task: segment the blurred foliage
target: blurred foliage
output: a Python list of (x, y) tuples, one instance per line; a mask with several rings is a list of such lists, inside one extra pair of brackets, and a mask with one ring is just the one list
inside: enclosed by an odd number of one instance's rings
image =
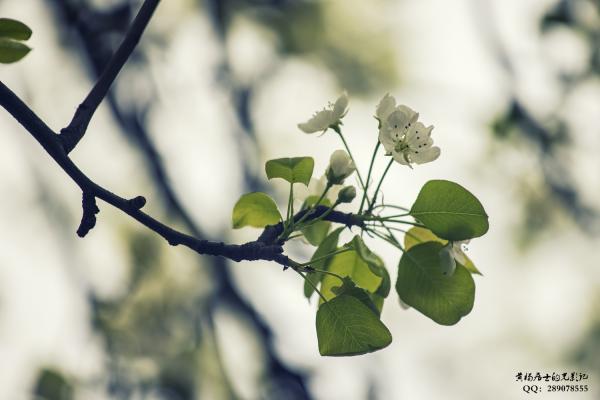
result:
[[(173, 265), (172, 258), (166, 258), (162, 250), (164, 246), (161, 239), (150, 233), (129, 232), (125, 237), (129, 244), (131, 259), (130, 289), (123, 297), (109, 300), (93, 299), (95, 326), (104, 336), (110, 364), (110, 391), (126, 398), (136, 392), (153, 393), (161, 398), (174, 399), (191, 399), (196, 398), (206, 356), (203, 352), (205, 338), (201, 335), (200, 316), (204, 312), (202, 305), (206, 292), (199, 283), (203, 279), (198, 269), (184, 263)], [(216, 378), (211, 384), (220, 384)], [(219, 364), (218, 360), (212, 359), (213, 363)]]
[[(570, 219), (586, 233), (597, 234), (600, 230), (600, 210), (597, 205), (589, 204), (582, 199), (579, 189), (572, 178), (574, 172), (566, 154), (572, 146), (576, 132), (570, 127), (562, 108), (576, 88), (600, 76), (600, 2), (596, 0), (560, 0), (544, 14), (539, 23), (542, 42), (554, 29), (560, 27), (572, 31), (583, 37), (590, 54), (587, 66), (579, 71), (567, 71), (557, 68), (555, 72), (562, 98), (554, 111), (539, 116), (528, 103), (514, 94), (504, 111), (492, 123), (491, 127), (497, 138), (522, 144), (524, 141), (533, 146), (533, 152), (539, 159), (539, 172), (529, 171), (533, 174), (540, 174), (531, 183), (531, 176), (524, 177), (524, 181), (516, 184), (521, 187), (525, 214), (520, 227), (521, 246), (525, 247), (538, 238), (543, 233), (557, 226), (566, 219)], [(499, 60), (508, 60), (508, 54), (499, 54)], [(509, 62), (509, 73), (514, 74)], [(517, 88), (513, 88), (514, 93), (518, 93)]]
[(49, 368), (42, 368), (39, 372), (37, 382), (35, 386), (34, 393), (37, 400), (70, 400), (74, 399), (73, 393), (74, 393), (72, 385), (67, 380), (59, 371)]
[(388, 33), (373, 28), (381, 25), (381, 15), (373, 11), (384, 4), (381, 0), (366, 2), (358, 0), (347, 0), (343, 2), (294, 0), (288, 1), (220, 0), (218, 7), (225, 26), (225, 33), (230, 28), (237, 16), (245, 16), (272, 31), (277, 39), (278, 50), (282, 57), (307, 57), (313, 62), (330, 71), (340, 86), (346, 89), (354, 95), (364, 95), (374, 91), (384, 91), (397, 85), (399, 66), (396, 61), (394, 48)]

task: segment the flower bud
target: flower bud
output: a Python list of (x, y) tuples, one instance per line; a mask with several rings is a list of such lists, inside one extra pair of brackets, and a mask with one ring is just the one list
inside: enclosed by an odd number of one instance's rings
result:
[(356, 169), (353, 162), (349, 156), (345, 151), (341, 150), (337, 150), (332, 153), (330, 160), (330, 164), (328, 168), (326, 173), (329, 184), (342, 184), (346, 178), (352, 174)]
[(347, 186), (343, 188), (342, 188), (338, 194), (337, 201), (339, 203), (349, 203), (353, 201), (353, 200), (356, 196), (356, 190), (354, 186)]

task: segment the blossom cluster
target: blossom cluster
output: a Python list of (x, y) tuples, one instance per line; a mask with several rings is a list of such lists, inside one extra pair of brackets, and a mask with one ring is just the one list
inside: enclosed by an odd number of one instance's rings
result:
[[(433, 126), (426, 126), (419, 120), (419, 114), (405, 105), (397, 105), (396, 99), (387, 93), (377, 105), (375, 116), (379, 123), (378, 140), (384, 148), (386, 156), (392, 156), (395, 161), (412, 168), (412, 164), (422, 164), (436, 160), (440, 155), (440, 148), (433, 145), (431, 134)], [(331, 129), (339, 132), (339, 128), (342, 123), (342, 118), (347, 114), (349, 100), (345, 91), (337, 100), (320, 111), (316, 112), (308, 121), (298, 124), (299, 129), (306, 133), (324, 132)]]

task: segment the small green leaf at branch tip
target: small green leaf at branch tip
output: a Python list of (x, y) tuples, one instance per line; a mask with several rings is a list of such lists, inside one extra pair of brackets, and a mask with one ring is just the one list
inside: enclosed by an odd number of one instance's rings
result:
[(314, 161), (312, 157), (297, 157), (293, 158), (283, 158), (270, 160), (266, 162), (265, 169), (268, 179), (279, 178), (283, 179), (291, 183), (302, 183), (307, 186), (308, 186), (313, 173), (314, 165)]
[(316, 321), (316, 328), (320, 355), (326, 356), (350, 356), (368, 353), (384, 348), (390, 344), (392, 340), (391, 334), (387, 328), (379, 319), (375, 313), (355, 297), (347, 295), (340, 295), (320, 306), (317, 312)]
[(260, 228), (278, 223), (282, 218), (280, 213), (275, 203), (267, 194), (260, 192), (251, 192), (243, 195), (234, 206), (232, 218), (233, 228), (236, 229), (248, 226)]
[(443, 247), (442, 243), (432, 242), (427, 242), (413, 246), (403, 254), (398, 267), (398, 278), (396, 284), (396, 290), (402, 302), (412, 307), (441, 325), (454, 325), (463, 317), (470, 313), (473, 307), (475, 292), (475, 286), (472, 276), (461, 264), (457, 263), (456, 268), (451, 277), (443, 274), (439, 253)]
[(13, 63), (20, 60), (28, 54), (31, 50), (31, 48), (24, 44), (20, 42), (10, 39), (4, 38), (0, 38), (0, 63), (6, 64)]
[(0, 18), (0, 38), (5, 38), (20, 41), (26, 41), (31, 37), (32, 33), (31, 29), (28, 26), (21, 22), (13, 19), (7, 18)]
[(465, 188), (453, 182), (442, 180), (431, 180), (424, 185), (410, 211), (410, 215), (418, 220), (440, 238), (455, 241), (466, 240), (484, 235), (489, 230), (488, 216), (479, 200)]

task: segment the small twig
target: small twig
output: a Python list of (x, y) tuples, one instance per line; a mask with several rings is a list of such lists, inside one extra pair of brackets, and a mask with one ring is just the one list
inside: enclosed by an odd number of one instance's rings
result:
[[(84, 237), (95, 224), (95, 215), (98, 211), (95, 199), (100, 199), (122, 211), (161, 236), (173, 246), (183, 245), (201, 254), (226, 257), (234, 261), (253, 260), (274, 261), (286, 267), (293, 267), (299, 265), (283, 254), (282, 243), (275, 241), (283, 229), (283, 223), (267, 227), (257, 240), (240, 245), (200, 239), (178, 231), (162, 223), (141, 210), (146, 201), (141, 195), (131, 199), (122, 198), (94, 182), (78, 168), (68, 156), (60, 141), (59, 136), (46, 125), (25, 103), (0, 81), (0, 104), (36, 139), (45, 150), (65, 172), (80, 188), (83, 194), (83, 218), (77, 233)], [(350, 226), (364, 226), (363, 220), (354, 214), (348, 214), (334, 211), (327, 216), (327, 220)], [(318, 218), (329, 209), (324, 206), (317, 206), (309, 219)], [(300, 220), (308, 210), (304, 210), (293, 216), (295, 221)]]
[(88, 192), (84, 191), (82, 197), (82, 207), (83, 211), (82, 218), (80, 225), (77, 231), (77, 235), (82, 238), (86, 236), (89, 231), (95, 226), (96, 222), (96, 214), (100, 211), (96, 203), (96, 199), (94, 195)]
[(67, 154), (72, 151), (84, 135), (92, 117), (99, 105), (105, 97), (110, 87), (123, 66), (130, 56), (140, 39), (142, 34), (149, 22), (160, 0), (146, 0), (140, 9), (132, 24), (119, 47), (110, 60), (108, 64), (96, 83), (82, 103), (78, 107), (69, 125), (61, 130), (59, 138), (64, 149)]

